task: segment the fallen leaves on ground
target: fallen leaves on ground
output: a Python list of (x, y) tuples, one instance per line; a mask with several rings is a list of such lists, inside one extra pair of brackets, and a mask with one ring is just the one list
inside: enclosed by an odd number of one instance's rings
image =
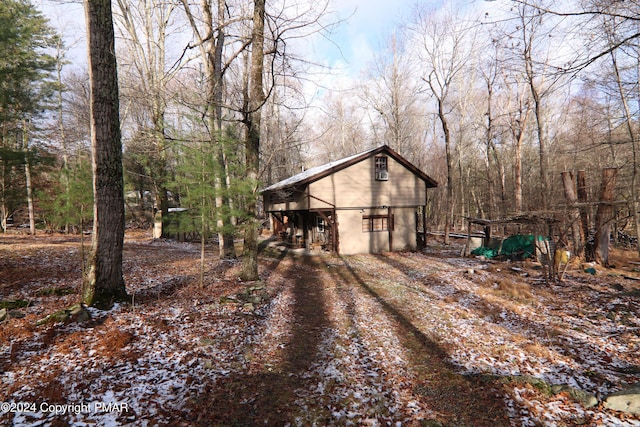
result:
[(640, 426), (639, 418), (580, 403), (559, 384), (601, 397), (640, 380), (640, 289), (635, 281), (623, 278), (635, 271), (601, 270), (594, 276), (572, 266), (562, 282), (546, 284), (536, 263), (491, 262), (459, 257), (451, 247), (432, 247), (424, 252), (350, 256), (294, 256), (268, 247), (261, 256), (261, 281), (248, 283), (238, 282), (239, 261), (218, 260), (214, 248), (207, 248), (204, 284), (199, 285), (199, 245), (152, 239), (140, 232), (126, 235), (124, 265), (127, 290), (135, 298), (132, 305), (116, 305), (111, 311), (90, 310), (92, 320), (35, 326), (38, 319), (79, 301), (82, 250), (78, 237), (0, 235), (0, 288), (3, 300), (29, 300), (30, 306), (17, 309), (0, 327), (0, 401), (12, 403), (13, 411), (0, 414), (0, 422), (17, 426), (40, 425), (154, 426), (159, 425), (300, 425), (601, 426)]

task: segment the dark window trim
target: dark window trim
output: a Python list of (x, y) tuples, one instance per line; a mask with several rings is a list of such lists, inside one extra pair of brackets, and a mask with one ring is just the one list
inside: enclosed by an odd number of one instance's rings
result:
[(375, 177), (376, 181), (388, 181), (388, 156), (374, 156), (375, 173)]
[[(393, 215), (362, 215), (362, 233), (375, 232), (394, 231), (394, 226)], [(378, 224), (376, 220), (381, 220)]]

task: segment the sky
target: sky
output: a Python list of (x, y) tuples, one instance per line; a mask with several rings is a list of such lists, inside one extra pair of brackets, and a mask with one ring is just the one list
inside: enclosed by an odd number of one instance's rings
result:
[(374, 53), (380, 46), (384, 45), (386, 40), (395, 27), (409, 15), (417, 0), (334, 0), (334, 7), (340, 17), (346, 21), (340, 24), (336, 32), (332, 37), (334, 42), (340, 49), (327, 43), (322, 47), (326, 50), (320, 56), (324, 55), (330, 66), (341, 68), (346, 68), (350, 74), (360, 70), (373, 59)]
[(84, 11), (82, 1), (73, 3), (69, 2), (61, 3), (63, 2), (52, 0), (32, 0), (33, 4), (42, 11), (45, 16), (49, 19), (51, 25), (57, 32), (63, 36), (66, 45), (69, 49), (67, 56), (68, 60), (74, 62), (86, 63), (87, 51), (85, 32)]
[[(336, 12), (341, 22), (331, 36), (332, 41), (318, 41), (311, 52), (313, 59), (347, 74), (354, 76), (373, 58), (374, 51), (383, 44), (393, 27), (409, 14), (417, 0), (332, 0), (330, 8)], [(68, 57), (73, 62), (86, 62), (86, 40), (84, 34), (84, 11), (81, 3), (61, 3), (55, 0), (34, 0), (34, 4), (42, 10), (49, 19), (53, 27), (62, 33), (70, 50)]]

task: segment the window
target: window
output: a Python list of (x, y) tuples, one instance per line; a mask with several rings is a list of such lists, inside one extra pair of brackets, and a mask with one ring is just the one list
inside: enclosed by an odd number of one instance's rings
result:
[(316, 224), (318, 232), (322, 233), (325, 232), (325, 222), (323, 217), (317, 216), (316, 219)]
[(379, 181), (384, 181), (388, 180), (388, 164), (386, 156), (375, 156), (375, 179)]
[(386, 231), (393, 230), (393, 218), (391, 215), (391, 222), (389, 216), (381, 215), (363, 215), (362, 220), (362, 232), (371, 232)]

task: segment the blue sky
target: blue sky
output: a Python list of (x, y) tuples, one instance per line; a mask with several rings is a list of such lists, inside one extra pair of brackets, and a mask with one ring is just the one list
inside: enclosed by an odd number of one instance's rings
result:
[[(352, 74), (366, 64), (372, 57), (374, 51), (385, 42), (391, 30), (400, 22), (404, 21), (411, 11), (417, 0), (332, 0), (331, 9), (337, 12), (340, 18), (344, 20), (338, 27), (331, 37), (334, 44), (327, 41), (319, 41), (315, 45), (315, 53), (317, 59), (330, 66), (349, 67), (348, 73)], [(85, 56), (84, 21), (84, 14), (82, 4), (64, 4), (50, 0), (35, 0), (34, 3), (42, 9), (54, 27), (59, 29), (67, 39), (72, 50), (70, 54), (72, 60)]]
[(364, 67), (371, 60), (375, 51), (385, 44), (390, 34), (399, 23), (405, 22), (417, 0), (334, 0), (333, 8), (345, 22), (340, 23), (336, 31), (331, 37), (335, 45), (328, 42), (318, 43), (316, 54), (326, 61), (325, 65), (349, 68), (349, 74), (353, 74)]

